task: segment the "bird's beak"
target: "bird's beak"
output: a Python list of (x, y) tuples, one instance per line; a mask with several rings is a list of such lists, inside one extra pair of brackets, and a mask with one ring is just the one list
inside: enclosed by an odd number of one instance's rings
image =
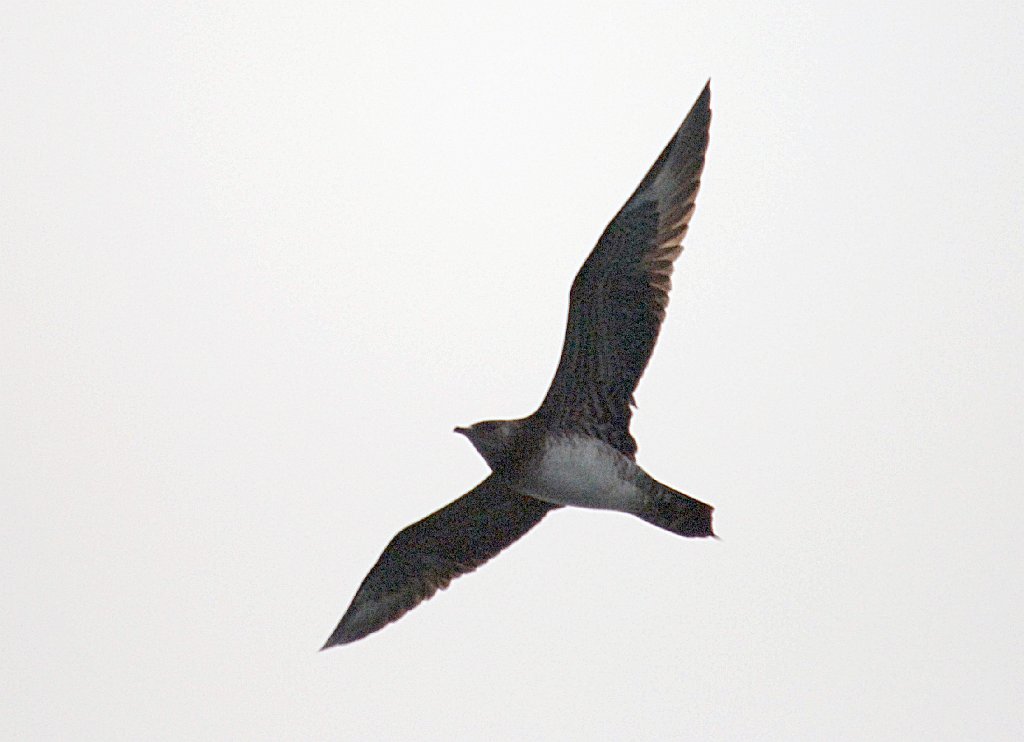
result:
[(468, 428), (466, 428), (457, 426), (454, 428), (454, 432), (459, 434), (466, 435), (468, 434)]

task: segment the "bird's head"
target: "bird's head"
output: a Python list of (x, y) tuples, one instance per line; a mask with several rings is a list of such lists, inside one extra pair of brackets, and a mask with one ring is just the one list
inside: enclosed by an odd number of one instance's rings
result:
[(493, 470), (498, 466), (505, 456), (517, 429), (516, 421), (500, 420), (478, 422), (468, 427), (455, 427), (454, 431), (467, 437), (472, 444)]

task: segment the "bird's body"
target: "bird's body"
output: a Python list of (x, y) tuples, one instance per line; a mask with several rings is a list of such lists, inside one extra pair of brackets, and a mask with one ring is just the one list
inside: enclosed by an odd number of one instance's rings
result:
[(567, 434), (554, 434), (545, 437), (536, 461), (513, 486), (519, 492), (556, 505), (612, 510), (633, 514), (641, 512), (644, 502), (642, 484), (647, 476), (639, 466), (608, 444), (591, 436)]
[(665, 530), (687, 537), (711, 536), (712, 507), (656, 481), (635, 462), (636, 444), (629, 431), (634, 391), (654, 348), (667, 305), (671, 273), (693, 210), (708, 141), (710, 90), (708, 86), (630, 199), (611, 222), (573, 281), (567, 327), (560, 363), (545, 398), (535, 413), (523, 419), (485, 421), (455, 431), (467, 436), (493, 472), (470, 492), (396, 535), (360, 587), (324, 648), (357, 640), (395, 620), (461, 574), (473, 570), (526, 533), (551, 510), (565, 506), (612, 510), (632, 514)]

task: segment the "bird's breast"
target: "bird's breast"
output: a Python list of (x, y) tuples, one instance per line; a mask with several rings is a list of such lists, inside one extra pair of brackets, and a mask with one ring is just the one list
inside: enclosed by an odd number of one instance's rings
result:
[(643, 495), (637, 485), (643, 474), (636, 465), (607, 443), (587, 436), (573, 435), (552, 435), (544, 442), (530, 466), (526, 467), (517, 483), (517, 489), (533, 497), (556, 504), (599, 509), (607, 509), (633, 513), (638, 511), (643, 502)]

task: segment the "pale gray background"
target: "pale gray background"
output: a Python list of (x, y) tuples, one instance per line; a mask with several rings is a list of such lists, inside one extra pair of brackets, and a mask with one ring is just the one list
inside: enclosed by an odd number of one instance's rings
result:
[[(901, 740), (1020, 739), (1024, 727), (1022, 490), (1024, 13), (1020, 3), (774, 4), (772, 11), (716, 1), (703, 3), (203, 3), (5, 4), (0, 36), (0, 305), (2, 309), (0, 739), (138, 740), (494, 739)], [(706, 176), (661, 341), (638, 395), (639, 461), (656, 476), (715, 505), (720, 542), (684, 541), (622, 514), (559, 511), (498, 559), (367, 641), (317, 654), (365, 573), (395, 531), (472, 487), (486, 466), (452, 425), (532, 411), (557, 363), (570, 280), (590, 248), (711, 76), (714, 116)]]

